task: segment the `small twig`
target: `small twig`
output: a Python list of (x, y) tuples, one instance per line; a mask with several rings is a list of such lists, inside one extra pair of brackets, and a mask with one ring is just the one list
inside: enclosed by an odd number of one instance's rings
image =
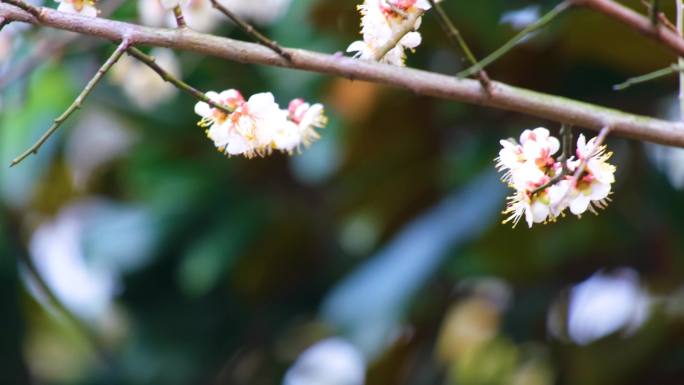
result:
[(291, 54), (287, 52), (274, 41), (270, 39), (258, 31), (251, 25), (243, 20), (216, 0), (210, 0), (213, 7), (222, 13), (227, 17), (247, 34), (253, 38), (257, 42), (269, 48), (290, 62), (292, 59)]
[(22, 0), (0, 0), (0, 2), (4, 2), (13, 5), (22, 9), (28, 12), (35, 17), (39, 19), (40, 19), (41, 13), (40, 8), (26, 2)]
[[(664, 26), (671, 30), (671, 31), (676, 32), (676, 26), (670, 21), (665, 13), (661, 11), (656, 12), (658, 13), (653, 13), (653, 6), (649, 0), (641, 0), (642, 5), (646, 7), (651, 18), (655, 15), (657, 17), (659, 24)], [(657, 27), (657, 24), (654, 25)]]
[(571, 126), (562, 123), (560, 131), (561, 141), (561, 153), (558, 158), (558, 160), (561, 164), (561, 170), (559, 174), (555, 176), (546, 183), (537, 188), (530, 193), (531, 196), (535, 195), (554, 185), (562, 180), (570, 172), (567, 164), (567, 160), (572, 152), (572, 135)]
[(649, 12), (649, 17), (654, 28), (657, 28), (659, 22), (660, 6), (660, 1), (658, 0), (651, 0)]
[(181, 8), (179, 4), (173, 8), (173, 10), (174, 16), (176, 20), (177, 26), (179, 28), (187, 28), (187, 25)]
[(54, 121), (51, 127), (27, 150), (11, 162), (10, 168), (16, 165), (32, 154), (36, 154), (40, 148), (61, 125), (65, 120), (71, 116), (76, 110), (80, 108), (86, 97), (91, 93), (95, 86), (109, 69), (116, 63), (129, 46), (129, 40), (123, 40), (114, 52), (100, 68), (87, 84), (71, 105), (57, 118)]
[(398, 31), (392, 36), (392, 38), (383, 45), (377, 48), (374, 59), (378, 61), (382, 60), (388, 52), (394, 48), (401, 40), (404, 36), (415, 29), (415, 25), (418, 20), (425, 12), (421, 10), (417, 10), (417, 11), (410, 14), (407, 17), (400, 26)]
[(684, 66), (680, 65), (672, 64), (671, 66), (661, 69), (639, 76), (628, 79), (624, 82), (613, 86), (613, 89), (617, 91), (621, 91), (634, 85), (650, 81), (664, 77), (675, 73), (684, 71)]
[(130, 55), (141, 61), (153, 70), (165, 81), (170, 83), (179, 89), (191, 95), (195, 98), (208, 104), (213, 107), (218, 109), (228, 114), (232, 113), (233, 109), (213, 101), (202, 92), (184, 82), (165, 70), (157, 64), (155, 58), (146, 54), (134, 47), (131, 47), (126, 50)]
[(0, 31), (7, 25), (12, 22), (11, 21), (11, 20), (4, 18), (5, 17), (0, 17)]
[[(471, 66), (477, 65), (477, 59), (460, 33), (439, 3), (434, 0), (429, 0), (429, 2), (434, 9), (439, 23), (441, 27), (449, 39), (454, 45), (458, 46), (469, 62)], [(481, 69), (477, 74), (479, 80), (484, 89), (489, 89), (491, 81), (486, 71)]]
[(507, 53), (525, 39), (530, 34), (544, 27), (564, 11), (573, 5), (573, 0), (565, 0), (540, 18), (535, 22), (529, 25), (510, 40), (488, 56), (469, 68), (457, 74), (458, 77), (468, 77), (479, 72)]

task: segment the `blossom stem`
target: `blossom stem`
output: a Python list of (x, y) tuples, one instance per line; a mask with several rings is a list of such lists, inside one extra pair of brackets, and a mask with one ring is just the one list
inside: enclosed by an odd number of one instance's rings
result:
[(382, 60), (388, 52), (394, 48), (401, 40), (404, 36), (415, 29), (416, 23), (420, 17), (424, 14), (424, 10), (416, 10), (418, 11), (409, 14), (400, 26), (398, 31), (383, 45), (376, 49), (374, 59), (378, 61)]
[(546, 183), (529, 193), (531, 197), (543, 191), (561, 181), (565, 176), (569, 174), (569, 170), (567, 164), (567, 160), (572, 152), (572, 132), (570, 126), (565, 124), (562, 124), (560, 129), (561, 145), (562, 150), (558, 160), (561, 164), (561, 170), (558, 175), (555, 176)]
[(670, 66), (662, 69), (661, 69), (639, 76), (628, 79), (624, 82), (613, 86), (613, 89), (617, 91), (623, 90), (635, 85), (638, 84), (654, 80), (676, 73), (684, 71), (684, 66), (680, 64), (674, 64)]
[(514, 48), (528, 36), (532, 33), (546, 26), (559, 15), (573, 5), (573, 0), (565, 0), (559, 4), (550, 11), (533, 23), (529, 25), (502, 46), (480, 61), (469, 68), (457, 74), (458, 77), (469, 77), (479, 72), (503, 56)]
[(187, 28), (187, 24), (186, 22), (181, 8), (180, 5), (176, 5), (173, 9), (174, 16), (177, 24), (177, 27), (183, 29), (183, 28)]
[[(440, 4), (434, 0), (428, 0), (431, 5), (434, 9), (439, 24), (449, 39), (454, 45), (458, 46), (469, 62), (471, 66), (477, 65), (477, 59), (458, 29), (446, 13)], [(476, 73), (480, 82), (485, 89), (488, 89), (491, 82), (487, 73), (482, 69)]]
[(55, 133), (65, 120), (67, 120), (76, 110), (80, 109), (83, 102), (87, 96), (91, 93), (95, 86), (102, 78), (120, 58), (129, 46), (129, 41), (125, 38), (113, 53), (97, 71), (71, 105), (58, 117), (54, 121), (51, 127), (28, 149), (23, 153), (11, 161), (10, 167), (15, 166), (32, 154), (36, 154), (42, 145)]
[(222, 13), (247, 34), (252, 37), (255, 41), (269, 48), (287, 60), (291, 62), (291, 54), (287, 52), (274, 41), (270, 39), (258, 31), (250, 24), (246, 22), (234, 13), (221, 4), (216, 0), (210, 0), (213, 7)]
[(170, 83), (177, 88), (189, 94), (195, 98), (208, 104), (213, 107), (218, 109), (228, 114), (232, 113), (233, 109), (219, 103), (213, 101), (202, 92), (191, 86), (162, 68), (162, 67), (157, 64), (155, 58), (146, 54), (134, 47), (130, 47), (126, 50), (129, 54), (140, 61), (145, 64), (158, 74), (163, 80)]

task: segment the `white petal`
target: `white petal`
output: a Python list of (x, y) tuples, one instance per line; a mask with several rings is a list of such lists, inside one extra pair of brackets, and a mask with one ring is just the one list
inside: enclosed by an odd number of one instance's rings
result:
[(611, 190), (611, 185), (606, 183), (601, 183), (596, 181), (592, 185), (591, 192), (589, 198), (594, 201), (599, 200), (606, 198), (609, 194)]
[(581, 193), (580, 192), (575, 198), (570, 201), (569, 207), (571, 212), (576, 215), (580, 215), (586, 211), (590, 202), (590, 198)]
[(400, 44), (408, 48), (414, 48), (420, 45), (422, 41), (421, 33), (417, 32), (409, 32), (401, 39), (399, 44)]

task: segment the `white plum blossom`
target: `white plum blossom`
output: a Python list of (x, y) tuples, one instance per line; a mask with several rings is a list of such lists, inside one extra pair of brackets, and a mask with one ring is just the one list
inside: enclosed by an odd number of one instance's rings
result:
[[(408, 17), (421, 14), (430, 8), (428, 0), (366, 0), (358, 8), (362, 15), (361, 24), (361, 33), (364, 39), (351, 43), (346, 52), (355, 52), (354, 56), (363, 60), (375, 60), (379, 49), (392, 40), (394, 36), (401, 32), (402, 25)], [(423, 41), (419, 32), (415, 31), (420, 27), (422, 18), (418, 17), (414, 26), (414, 31), (408, 33), (401, 38), (394, 48), (388, 51), (380, 61), (386, 63), (403, 67), (406, 56), (405, 49), (413, 50)]]
[(97, 17), (99, 10), (95, 6), (95, 1), (91, 0), (54, 0), (59, 3), (57, 10), (61, 12), (79, 14), (84, 16), (93, 17)]
[(604, 208), (608, 201), (608, 196), (611, 190), (611, 186), (615, 181), (615, 166), (606, 162), (613, 154), (605, 152), (605, 146), (596, 147), (596, 137), (586, 142), (584, 135), (580, 135), (577, 142), (577, 160), (570, 161), (570, 169), (573, 170), (580, 166), (580, 162), (584, 162), (586, 166), (584, 175), (579, 179), (576, 186), (570, 191), (569, 198), (570, 198), (569, 207), (571, 212), (576, 215), (580, 215), (588, 209), (595, 213), (594, 207)]
[[(514, 227), (523, 216), (530, 228), (535, 223), (544, 223), (548, 221), (554, 221), (569, 208), (572, 213), (579, 216), (587, 210), (597, 214), (596, 208), (603, 208), (607, 205), (614, 178), (615, 167), (607, 162), (612, 154), (606, 153), (604, 145), (596, 146), (596, 138), (586, 141), (584, 135), (580, 135), (577, 142), (576, 156), (565, 160), (565, 164), (553, 157), (560, 150), (560, 143), (558, 139), (550, 135), (547, 129), (540, 127), (533, 130), (526, 130), (521, 134), (519, 143), (512, 139), (499, 141), (502, 147), (496, 160), (496, 168), (504, 173), (502, 180), (516, 191), (508, 199), (507, 207), (502, 213), (509, 216), (502, 223), (512, 222)], [(576, 183), (573, 178), (580, 166), (585, 168)]]
[(206, 95), (214, 102), (224, 106), (231, 110), (229, 114), (204, 102), (196, 103), (195, 112), (202, 118), (198, 125), (205, 128), (207, 135), (221, 152), (229, 156), (242, 155), (248, 158), (268, 155), (274, 150), (290, 153), (304, 145), (308, 146), (320, 136), (314, 129), (324, 127), (327, 121), (321, 104), (311, 105), (300, 99), (293, 100), (287, 110), (282, 110), (276, 102), (272, 93), (268, 92), (255, 94), (246, 101), (238, 91), (230, 89), (219, 93), (207, 91)]

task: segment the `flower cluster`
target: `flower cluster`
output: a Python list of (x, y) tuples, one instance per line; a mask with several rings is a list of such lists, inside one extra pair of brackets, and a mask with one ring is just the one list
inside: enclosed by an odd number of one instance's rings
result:
[(232, 89), (219, 93), (211, 91), (206, 93), (210, 100), (231, 110), (229, 114), (204, 102), (196, 103), (195, 112), (202, 117), (198, 125), (205, 128), (207, 135), (220, 151), (228, 155), (243, 155), (249, 158), (268, 155), (274, 150), (290, 153), (301, 148), (302, 145), (307, 146), (320, 137), (315, 128), (322, 128), (328, 123), (321, 104), (309, 104), (300, 99), (296, 99), (290, 102), (287, 110), (281, 109), (270, 92), (254, 94), (246, 101), (239, 91)]
[[(377, 60), (376, 56), (380, 54), (378, 50), (385, 46), (394, 39), (396, 35), (402, 32), (402, 24), (411, 16), (419, 15), (430, 9), (430, 3), (426, 0), (366, 0), (358, 8), (362, 15), (361, 26), (361, 32), (363, 40), (353, 42), (347, 49), (347, 52), (356, 52), (355, 56), (364, 60)], [(403, 67), (406, 56), (405, 49), (413, 49), (420, 45), (422, 40), (420, 33), (416, 31), (421, 23), (421, 18), (417, 17), (414, 27), (414, 31), (406, 33), (393, 48), (386, 53), (379, 61)]]
[[(496, 160), (498, 170), (505, 172), (502, 180), (516, 191), (508, 199), (507, 206), (503, 213), (508, 216), (503, 223), (512, 222), (514, 227), (523, 216), (530, 228), (535, 223), (551, 221), (562, 215), (566, 209), (578, 216), (588, 210), (596, 214), (596, 208), (605, 208), (614, 178), (615, 167), (607, 162), (612, 155), (604, 145), (597, 145), (597, 138), (593, 138), (587, 142), (583, 134), (578, 137), (575, 155), (565, 160), (553, 157), (560, 150), (560, 143), (558, 139), (550, 135), (547, 129), (541, 127), (533, 130), (526, 130), (521, 134), (519, 143), (512, 139), (500, 141), (502, 147)], [(578, 168), (584, 168), (578, 179), (574, 180)]]
[(95, 6), (95, 0), (54, 0), (60, 4), (57, 9), (61, 12), (74, 13), (90, 17), (97, 17), (99, 10)]

